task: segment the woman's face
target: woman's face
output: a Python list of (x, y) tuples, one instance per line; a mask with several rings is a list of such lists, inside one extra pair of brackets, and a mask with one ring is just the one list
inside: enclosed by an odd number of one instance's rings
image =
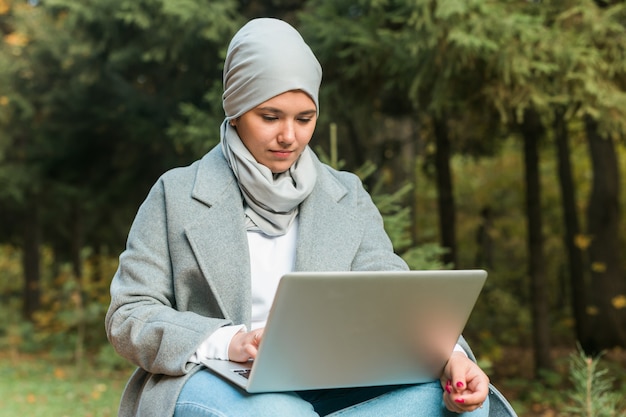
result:
[(259, 164), (267, 166), (273, 173), (279, 173), (287, 171), (296, 161), (309, 142), (316, 126), (316, 108), (312, 99), (305, 93), (301, 91), (288, 91), (272, 98), (232, 121), (243, 143)]

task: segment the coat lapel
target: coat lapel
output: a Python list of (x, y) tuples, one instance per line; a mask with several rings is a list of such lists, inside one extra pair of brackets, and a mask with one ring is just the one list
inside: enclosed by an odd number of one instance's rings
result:
[(301, 206), (300, 211), (300, 225), (296, 256), (296, 270), (303, 271), (338, 271), (351, 269), (350, 263), (358, 249), (363, 226), (356, 219), (354, 212), (356, 208), (356, 202), (347, 200), (349, 196), (345, 187), (318, 162), (318, 180), (313, 191)]
[(251, 288), (250, 279), (249, 250), (245, 231), (243, 207), (240, 192), (232, 172), (218, 147), (206, 155), (200, 162), (191, 196), (200, 203), (197, 211), (185, 230), (196, 259), (216, 298), (225, 317), (235, 323), (250, 323)]

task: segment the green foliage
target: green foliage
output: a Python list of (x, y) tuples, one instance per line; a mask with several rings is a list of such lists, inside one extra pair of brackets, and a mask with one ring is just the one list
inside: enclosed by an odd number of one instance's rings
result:
[(73, 358), (77, 361), (83, 361), (85, 349), (95, 350), (106, 342), (102, 325), (107, 306), (108, 280), (95, 281), (89, 273), (80, 280), (72, 273), (70, 265), (63, 265), (60, 272), (53, 280), (51, 286), (44, 288), (42, 304), (42, 310), (36, 313), (34, 319), (37, 334), (40, 339), (40, 346), (46, 346), (52, 354), (67, 358)]
[(107, 343), (102, 345), (95, 357), (95, 362), (98, 368), (103, 369), (114, 371), (120, 370), (121, 371), (130, 369), (134, 369), (134, 365), (131, 364), (125, 359), (116, 352), (111, 344)]
[(372, 197), (383, 217), (386, 231), (392, 241), (394, 248), (403, 258), (411, 269), (419, 270), (440, 269), (450, 268), (450, 265), (444, 265), (441, 261), (441, 257), (447, 250), (438, 245), (433, 243), (429, 243), (421, 245), (415, 245), (411, 237), (410, 229), (412, 224), (411, 217), (411, 212), (409, 208), (405, 206), (407, 197), (412, 189), (411, 183), (404, 186), (392, 194), (382, 193), (376, 189), (372, 191)]
[(381, 192), (379, 182), (375, 188), (371, 190), (372, 198), (382, 215), (385, 221), (385, 228), (393, 243), (396, 250), (400, 252), (410, 248), (413, 244), (410, 234), (411, 218), (410, 208), (405, 206), (406, 198), (412, 190), (412, 184), (406, 184), (397, 191), (390, 194)]
[[(221, 78), (219, 53), (239, 24), (235, 1), (143, 0), (84, 1), (50, 0), (33, 7), (25, 4), (17, 5), (2, 18), (14, 41), (0, 43), (0, 176), (3, 186), (0, 196), (5, 206), (18, 213), (26, 205), (38, 202), (48, 209), (41, 222), (48, 231), (46, 237), (68, 252), (76, 238), (94, 246), (104, 243), (119, 245), (137, 207), (156, 177), (170, 167), (190, 162), (198, 156), (193, 142), (172, 140), (166, 133), (168, 126), (189, 115), (179, 113), (181, 102), (204, 106), (202, 99), (213, 83)], [(81, 217), (83, 236), (69, 236), (67, 226)]]
[(624, 352), (620, 349), (612, 353), (611, 358), (604, 356), (591, 357), (585, 354), (579, 346), (576, 350), (569, 350), (557, 354), (555, 370), (543, 370), (536, 379), (525, 376), (525, 364), (523, 359), (515, 358), (507, 358), (507, 363), (520, 367), (515, 375), (502, 380), (498, 385), (508, 393), (519, 416), (524, 417), (551, 415), (557, 417), (620, 417), (626, 414), (624, 400), (626, 392), (626, 383), (623, 366)]
[(34, 335), (34, 325), (29, 322), (23, 321), (21, 315), (21, 301), (20, 297), (23, 284), (22, 268), (21, 266), (20, 251), (8, 245), (0, 245), (0, 316), (4, 318), (0, 323), (0, 351), (6, 351), (15, 354), (19, 351), (28, 352), (36, 351), (40, 348), (37, 340)]
[(219, 136), (220, 126), (223, 120), (223, 113), (221, 110), (221, 101), (222, 83), (216, 81), (212, 89), (205, 95), (204, 102), (207, 108), (203, 109), (191, 103), (184, 102), (179, 105), (179, 111), (181, 116), (181, 120), (174, 120), (167, 130), (167, 134), (174, 143), (177, 149), (191, 149), (193, 154), (200, 157), (219, 142), (220, 138)]
[(22, 352), (38, 352), (44, 349), (59, 360), (73, 360), (81, 369), (87, 356), (100, 350), (103, 345), (107, 344), (103, 323), (105, 313), (109, 303), (109, 284), (117, 266), (117, 259), (104, 256), (98, 256), (88, 251), (84, 251), (83, 274), (81, 279), (77, 278), (69, 264), (57, 264), (52, 251), (46, 248), (43, 252), (42, 267), (46, 272), (41, 282), (42, 304), (41, 310), (36, 312), (32, 323), (23, 320), (20, 314), (20, 289), (24, 286), (20, 260), (20, 252), (8, 246), (0, 247), (1, 278), (0, 295), (6, 301), (0, 304), (0, 311), (5, 319), (0, 327), (0, 349), (15, 353)]
[(411, 269), (416, 270), (428, 270), (447, 269), (451, 268), (451, 265), (447, 265), (442, 262), (441, 257), (448, 251), (435, 243), (426, 243), (410, 248), (401, 254), (403, 258)]
[[(540, 410), (546, 410), (545, 415), (549, 415), (564, 417), (569, 416), (558, 412), (563, 405), (563, 400), (562, 391), (558, 386), (550, 385), (543, 380), (538, 378), (529, 378), (514, 376), (502, 382), (510, 392), (517, 394), (512, 397), (512, 403), (513, 407), (519, 416), (524, 416), (533, 417), (539, 415), (544, 415)], [(557, 381), (562, 385), (565, 381), (565, 376), (554, 373), (551, 378), (552, 382)]]
[(573, 386), (569, 394), (572, 404), (565, 407), (564, 411), (570, 416), (591, 417), (614, 417), (623, 416), (626, 412), (623, 396), (615, 392), (614, 378), (608, 374), (608, 369), (601, 367), (600, 362), (600, 357), (593, 357), (587, 356), (579, 345), (578, 352), (572, 354), (570, 358), (570, 376)]

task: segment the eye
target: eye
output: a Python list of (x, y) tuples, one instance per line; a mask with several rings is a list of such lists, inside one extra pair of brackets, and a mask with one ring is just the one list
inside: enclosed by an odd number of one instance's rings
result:
[(299, 117), (301, 118), (297, 118), (297, 121), (305, 124), (311, 122), (313, 119), (310, 117)]
[(278, 120), (278, 117), (274, 115), (268, 114), (263, 114), (262, 117), (263, 120), (268, 121), (274, 121)]

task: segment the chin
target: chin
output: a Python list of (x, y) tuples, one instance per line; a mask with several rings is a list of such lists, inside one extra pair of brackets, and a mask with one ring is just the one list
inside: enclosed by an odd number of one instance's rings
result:
[(276, 164), (268, 166), (274, 175), (275, 174), (279, 174), (287, 171), (292, 167), (293, 163), (282, 163), (280, 164)]

